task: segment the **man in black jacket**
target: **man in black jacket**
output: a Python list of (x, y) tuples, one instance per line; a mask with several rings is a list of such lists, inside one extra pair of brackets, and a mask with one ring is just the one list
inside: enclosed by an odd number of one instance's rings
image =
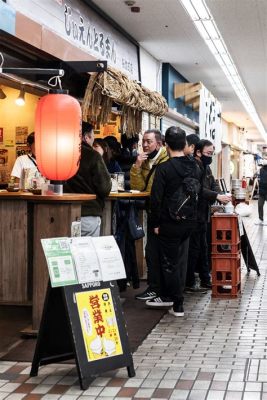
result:
[[(260, 170), (259, 181), (259, 190), (258, 209), (259, 221), (254, 224), (261, 225), (265, 225), (264, 220), (264, 214), (263, 210), (264, 208), (264, 204), (267, 199), (267, 165), (263, 165)], [(263, 160), (263, 163), (266, 163), (266, 160)]]
[(81, 156), (79, 169), (75, 176), (68, 180), (64, 186), (64, 193), (77, 193), (96, 194), (96, 199), (82, 204), (81, 217), (81, 232), (82, 236), (99, 236), (100, 234), (101, 218), (104, 206), (104, 202), (111, 189), (111, 179), (101, 155), (91, 148), (93, 127), (90, 123), (82, 122), (82, 133)]
[[(208, 258), (207, 229), (207, 225), (210, 220), (210, 205), (214, 203), (217, 200), (224, 204), (225, 204), (232, 199), (228, 196), (220, 193), (220, 188), (216, 182), (209, 165), (211, 164), (214, 153), (214, 145), (210, 141), (202, 139), (195, 145), (195, 159), (202, 174), (202, 184), (203, 186), (201, 196), (199, 197), (198, 208), (198, 223), (195, 230), (190, 237), (189, 246), (189, 253), (187, 269), (186, 288), (186, 292), (190, 293), (199, 292), (205, 293), (207, 289), (211, 289), (210, 268)], [(199, 271), (199, 275), (201, 282), (200, 288), (196, 287), (195, 273), (198, 266)]]
[[(160, 253), (162, 279), (159, 296), (146, 302), (147, 306), (160, 305), (163, 301), (167, 306), (166, 298), (170, 300), (170, 305), (174, 307), (168, 311), (173, 315), (178, 317), (184, 315), (183, 304), (183, 294), (185, 282), (187, 262), (187, 254), (181, 255), (180, 249), (187, 250), (184, 244), (190, 235), (195, 226), (195, 221), (190, 219), (182, 219), (178, 221), (172, 218), (170, 210), (170, 205), (175, 195), (184, 184), (184, 179), (189, 177), (191, 181), (196, 181), (200, 187), (200, 175), (195, 160), (184, 155), (184, 151), (186, 144), (186, 136), (184, 131), (178, 127), (172, 127), (167, 129), (165, 137), (167, 150), (170, 156), (169, 160), (159, 165), (156, 170), (151, 193), (151, 223), (154, 228), (154, 232), (158, 237)], [(196, 203), (194, 209), (194, 215), (198, 209)]]

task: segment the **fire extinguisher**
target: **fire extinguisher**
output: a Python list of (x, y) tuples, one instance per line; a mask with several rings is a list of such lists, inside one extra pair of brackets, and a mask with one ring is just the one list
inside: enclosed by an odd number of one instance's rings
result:
[(242, 188), (247, 188), (247, 181), (245, 177), (243, 177), (242, 180)]

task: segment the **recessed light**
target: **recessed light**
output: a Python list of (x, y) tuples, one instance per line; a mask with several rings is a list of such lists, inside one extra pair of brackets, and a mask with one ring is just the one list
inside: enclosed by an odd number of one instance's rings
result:
[(134, 6), (131, 7), (131, 12), (135, 13), (139, 13), (140, 11), (140, 7)]

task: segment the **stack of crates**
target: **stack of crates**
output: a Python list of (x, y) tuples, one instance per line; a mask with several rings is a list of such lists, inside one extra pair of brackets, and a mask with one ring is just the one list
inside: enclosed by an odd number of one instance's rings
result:
[(238, 216), (235, 214), (215, 214), (212, 218), (212, 238), (211, 242), (212, 248), (212, 297), (221, 298), (234, 298), (239, 295), (241, 288), (241, 247), (239, 230), (238, 225)]

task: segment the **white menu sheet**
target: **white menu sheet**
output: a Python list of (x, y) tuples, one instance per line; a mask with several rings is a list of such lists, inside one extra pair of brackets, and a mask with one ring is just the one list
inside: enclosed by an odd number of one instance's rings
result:
[(96, 251), (92, 241), (92, 237), (75, 237), (70, 240), (70, 249), (75, 263), (77, 276), (79, 283), (84, 283), (89, 282), (98, 281), (102, 280), (101, 277), (100, 265)]

